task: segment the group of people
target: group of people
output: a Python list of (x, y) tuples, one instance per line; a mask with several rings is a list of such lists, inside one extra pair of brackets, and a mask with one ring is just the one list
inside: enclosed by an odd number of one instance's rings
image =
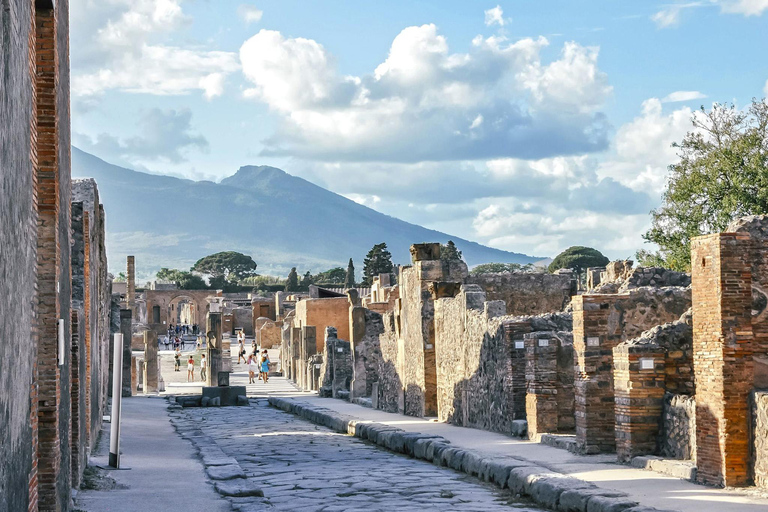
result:
[(164, 345), (165, 350), (168, 350), (170, 345), (174, 349), (180, 349), (184, 347), (184, 342), (182, 338), (176, 336), (170, 337), (165, 335), (160, 342)]
[(267, 350), (259, 351), (255, 341), (253, 342), (251, 354), (246, 359), (245, 336), (242, 331), (238, 333), (238, 364), (241, 360), (247, 364), (249, 375), (249, 383), (252, 384), (261, 379), (264, 383), (268, 383), (269, 366), (270, 362)]
[(198, 328), (197, 324), (189, 325), (185, 324), (175, 325), (171, 324), (168, 329), (168, 336), (171, 337), (175, 336), (178, 337), (183, 335), (190, 334), (196, 335), (198, 332)]
[[(193, 355), (190, 354), (187, 361), (187, 368), (188, 372), (187, 379), (188, 382), (194, 382), (195, 378), (194, 377), (195, 363)], [(207, 364), (206, 355), (202, 353), (199, 366), (200, 368), (200, 375), (201, 381), (206, 381), (206, 376)], [(180, 371), (182, 351), (177, 347), (174, 355), (175, 363), (175, 371)]]

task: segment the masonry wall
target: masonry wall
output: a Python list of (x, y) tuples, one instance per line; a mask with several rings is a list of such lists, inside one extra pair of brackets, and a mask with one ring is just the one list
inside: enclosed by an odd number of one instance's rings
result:
[(489, 274), (471, 275), (465, 280), (465, 284), (477, 284), (485, 291), (487, 300), (500, 300), (505, 302), (507, 314), (512, 315), (535, 315), (562, 311), (568, 304), (575, 290), (571, 275), (567, 274), (531, 273), (518, 273), (506, 272)]
[(294, 325), (299, 326), (315, 326), (318, 335), (317, 340), (317, 352), (322, 352), (324, 345), (324, 335), (327, 327), (336, 327), (339, 339), (349, 340), (349, 305), (347, 297), (337, 298), (307, 299), (296, 302)]
[(398, 317), (395, 311), (382, 314), (382, 321), (384, 330), (379, 336), (379, 346), (381, 353), (376, 372), (377, 380), (372, 385), (372, 394), (375, 398), (378, 408), (388, 412), (403, 412), (404, 404), (403, 382), (401, 378), (401, 360), (402, 354), (399, 348), (402, 342), (398, 339), (397, 330)]
[(380, 336), (384, 331), (384, 325), (382, 315), (367, 308), (357, 306), (350, 309), (350, 340), (352, 352), (352, 362), (354, 370), (354, 378), (350, 389), (352, 397), (371, 397), (373, 392), (373, 384), (379, 380), (378, 371), (381, 359)]
[(10, 8), (0, 9), (0, 27), (17, 29), (2, 31), (3, 45), (0, 70), (0, 149), (0, 292), (0, 357), (4, 368), (13, 368), (0, 374), (0, 417), (5, 418), (0, 433), (0, 511), (26, 511), (30, 494), (28, 487), (33, 457), (33, 444), (32, 413), (29, 400), (36, 355), (36, 339), (33, 308), (37, 278), (35, 273), (37, 220), (34, 163), (36, 156), (33, 141), (35, 134), (32, 71), (29, 66), (34, 63), (33, 1), (29, 0), (10, 0)]

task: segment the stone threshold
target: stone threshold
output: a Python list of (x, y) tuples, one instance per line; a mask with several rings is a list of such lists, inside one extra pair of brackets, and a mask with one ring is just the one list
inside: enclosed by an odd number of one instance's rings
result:
[(694, 482), (696, 481), (697, 468), (694, 462), (690, 460), (685, 460), (667, 459), (655, 456), (637, 456), (631, 459), (631, 466), (637, 468), (650, 470), (671, 476)]
[(314, 406), (304, 402), (272, 396), (267, 399), (272, 406), (333, 430), (367, 440), (391, 451), (421, 459), (465, 473), (517, 494), (525, 495), (542, 507), (561, 512), (669, 512), (641, 505), (622, 492), (598, 487), (594, 484), (547, 469), (525, 459), (508, 456), (485, 458), (473, 451), (452, 446), (449, 441), (441, 436), (410, 432), (384, 424), (364, 421), (326, 408)]

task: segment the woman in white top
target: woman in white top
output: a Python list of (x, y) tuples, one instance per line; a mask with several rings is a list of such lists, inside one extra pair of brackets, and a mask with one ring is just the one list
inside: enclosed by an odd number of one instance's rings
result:
[(251, 384), (255, 383), (256, 374), (259, 370), (258, 362), (256, 356), (250, 355), (247, 362), (248, 366), (249, 374), (249, 383)]

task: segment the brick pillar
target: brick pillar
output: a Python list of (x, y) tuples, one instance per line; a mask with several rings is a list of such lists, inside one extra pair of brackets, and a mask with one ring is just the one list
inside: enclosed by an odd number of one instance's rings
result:
[(70, 390), (71, 400), (71, 464), (72, 484), (73, 488), (78, 488), (80, 483), (80, 476), (85, 468), (86, 461), (87, 447), (83, 438), (84, 428), (83, 421), (85, 417), (81, 402), (81, 395), (84, 391), (81, 381), (80, 364), (83, 355), (80, 339), (82, 311), (72, 308), (71, 313), (72, 338), (71, 347), (71, 386)]
[(55, 12), (52, 8), (36, 7), (35, 12), (36, 98), (37, 120), (37, 194), (38, 216), (37, 268), (38, 280), (38, 312), (37, 321), (38, 343), (37, 361), (38, 445), (37, 477), (38, 481), (38, 506), (41, 511), (57, 511), (67, 506), (57, 491), (61, 461), (61, 442), (59, 428), (59, 409), (61, 402), (60, 369), (58, 363), (58, 324), (61, 308), (58, 293), (61, 268), (61, 259), (59, 233), (59, 117), (57, 109), (57, 95), (59, 59), (56, 49), (56, 21)]
[(143, 333), (144, 339), (144, 361), (143, 384), (143, 393), (146, 394), (158, 392), (158, 353), (157, 337), (154, 331), (148, 330)]
[(536, 439), (539, 434), (557, 432), (558, 428), (557, 364), (557, 354), (558, 340), (551, 337), (551, 333), (531, 333), (524, 336), (526, 366), (525, 377), (527, 382), (526, 403), (526, 414), (528, 425), (528, 439)]
[(138, 394), (138, 384), (140, 380), (140, 376), (138, 372), (138, 360), (137, 356), (132, 355), (130, 359), (130, 363), (131, 385), (131, 396), (134, 396)]
[(577, 445), (582, 453), (598, 453), (613, 452), (615, 448), (615, 423), (613, 373), (613, 349), (621, 340), (621, 331), (611, 330), (611, 324), (608, 320), (612, 310), (613, 303), (621, 297), (602, 295), (581, 295), (573, 298), (573, 320), (575, 379), (575, 408)]
[(507, 410), (511, 413), (511, 420), (521, 420), (526, 419), (526, 353), (524, 339), (524, 335), (531, 332), (530, 322), (504, 322), (503, 326), (507, 345), (509, 349), (509, 366), (505, 372), (505, 395), (508, 401)]
[(131, 341), (132, 339), (132, 311), (129, 309), (124, 309), (120, 308), (120, 332), (123, 336), (123, 359), (122, 392), (122, 397), (128, 397), (132, 396), (133, 384), (132, 386), (133, 373), (131, 369), (132, 359)]
[(126, 299), (129, 309), (133, 310), (135, 306), (135, 256), (127, 256), (127, 260), (126, 279), (127, 282), (126, 287)]
[(750, 429), (749, 394), (753, 386), (754, 372), (752, 357), (753, 332), (751, 323), (752, 285), (750, 256), (751, 242), (748, 234), (721, 233), (695, 238), (691, 244), (693, 303), (693, 327), (694, 371), (696, 386), (697, 477), (700, 482), (715, 485), (738, 486), (747, 484), (750, 478), (749, 459)]
[(616, 450), (620, 462), (629, 462), (633, 456), (652, 454), (656, 453), (663, 411), (663, 400), (665, 392), (665, 350), (656, 344), (635, 344), (621, 343), (613, 349), (614, 359), (615, 419)]

